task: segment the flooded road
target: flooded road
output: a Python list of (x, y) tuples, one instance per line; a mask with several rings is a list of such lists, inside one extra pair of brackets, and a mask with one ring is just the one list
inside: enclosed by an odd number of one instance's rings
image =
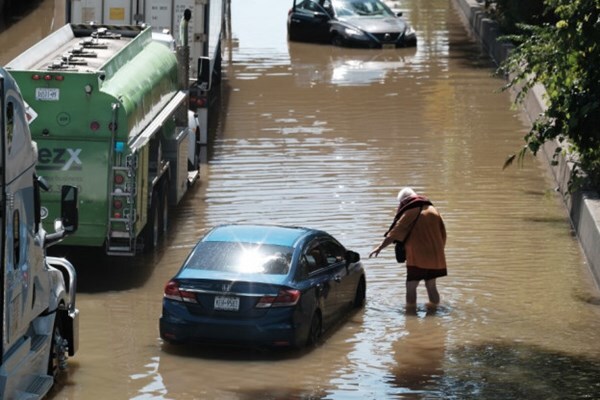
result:
[[(221, 110), (200, 185), (192, 190), (172, 217), (170, 236), (155, 253), (133, 260), (109, 260), (94, 254), (74, 258), (79, 274), (80, 350), (69, 362), (69, 373), (52, 394), (53, 399), (418, 399), (594, 398), (600, 390), (600, 298), (561, 204), (541, 163), (530, 157), (521, 168), (501, 169), (506, 156), (520, 147), (527, 128), (520, 114), (512, 109), (509, 95), (497, 92), (504, 82), (492, 76), (494, 67), (466, 31), (450, 0), (404, 0), (403, 11), (418, 32), (418, 49), (355, 50), (286, 42), (285, 22), (290, 0), (232, 0), (232, 38), (225, 47)], [(363, 256), (368, 278), (367, 306), (326, 337), (324, 344), (311, 351), (293, 354), (201, 348), (177, 348), (163, 345), (157, 333), (163, 285), (174, 274), (198, 237), (215, 225), (227, 222), (267, 222), (323, 228)], [(405, 268), (395, 263), (393, 251), (385, 249), (378, 259), (366, 259), (394, 216), (398, 188), (407, 185), (430, 197), (446, 221), (449, 276), (438, 280), (443, 306), (431, 315), (420, 305), (416, 316), (403, 313)], [(27, 18), (1, 35), (3, 65), (37, 37), (21, 33), (48, 29), (52, 19), (38, 19), (60, 9), (60, 1), (41, 1), (37, 18)], [(423, 304), (427, 295), (421, 284), (418, 301)]]

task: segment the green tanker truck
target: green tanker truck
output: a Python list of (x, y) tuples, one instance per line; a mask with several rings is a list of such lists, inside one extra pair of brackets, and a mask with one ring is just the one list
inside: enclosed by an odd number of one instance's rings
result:
[(33, 119), (30, 126), (33, 138), (38, 144), (38, 170), (50, 184), (50, 190), (43, 194), (43, 219), (48, 224), (59, 215), (60, 187), (67, 184), (79, 187), (79, 232), (63, 242), (64, 245), (103, 247), (108, 255), (134, 255), (142, 250), (154, 248), (160, 236), (166, 232), (169, 207), (177, 205), (198, 175), (198, 129), (194, 127), (194, 118), (188, 109), (188, 94), (186, 89), (188, 49), (176, 46), (171, 36), (152, 32), (149, 27), (67, 24), (17, 57), (6, 66), (19, 85)]

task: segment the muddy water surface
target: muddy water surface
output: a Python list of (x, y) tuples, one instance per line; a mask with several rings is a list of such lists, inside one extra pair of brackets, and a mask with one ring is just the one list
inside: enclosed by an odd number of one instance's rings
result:
[[(497, 92), (503, 81), (492, 76), (494, 67), (469, 36), (450, 0), (404, 0), (402, 10), (418, 31), (418, 49), (354, 50), (286, 42), (285, 21), (290, 2), (278, 0), (232, 0), (232, 38), (226, 42), (220, 118), (213, 128), (209, 159), (202, 172), (202, 183), (193, 189), (173, 215), (170, 236), (154, 254), (131, 260), (108, 260), (90, 252), (73, 258), (80, 273), (78, 305), (81, 312), (80, 351), (70, 362), (69, 373), (52, 394), (54, 399), (295, 399), (473, 398), (484, 399), (531, 398), (556, 399), (594, 397), (600, 388), (600, 317), (598, 293), (550, 180), (537, 159), (527, 159), (522, 168), (501, 169), (505, 156), (519, 148), (527, 128), (519, 113), (512, 110), (509, 95)], [(293, 354), (201, 348), (175, 348), (163, 345), (157, 334), (163, 285), (179, 266), (197, 238), (214, 225), (226, 222), (270, 222), (323, 228), (363, 256), (368, 276), (367, 306), (326, 337), (325, 343), (311, 351)], [(398, 189), (407, 184), (430, 197), (445, 218), (448, 234), (447, 255), (450, 275), (438, 281), (444, 306), (432, 314), (420, 306), (415, 316), (403, 313), (405, 272), (388, 249), (376, 259), (365, 259), (393, 217)], [(51, 29), (54, 20), (47, 18), (62, 3), (45, 0), (33, 14), (1, 35), (3, 63)], [(419, 303), (425, 303), (424, 287), (419, 288)]]

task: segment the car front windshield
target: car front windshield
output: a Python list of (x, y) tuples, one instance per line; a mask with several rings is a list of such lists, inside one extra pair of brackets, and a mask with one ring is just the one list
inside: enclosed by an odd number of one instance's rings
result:
[(242, 274), (270, 274), (283, 275), (288, 274), (293, 251), (293, 247), (265, 244), (256, 244), (232, 242), (213, 242), (209, 241), (199, 243), (185, 266), (186, 269), (206, 270)]
[(393, 17), (394, 15), (392, 11), (384, 4), (377, 0), (332, 0), (333, 7), (337, 16), (340, 17)]

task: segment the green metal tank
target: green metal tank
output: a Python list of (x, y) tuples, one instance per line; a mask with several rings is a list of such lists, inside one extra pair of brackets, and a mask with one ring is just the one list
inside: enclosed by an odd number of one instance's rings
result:
[(114, 254), (135, 254), (137, 239), (156, 211), (152, 207), (165, 209), (167, 205), (152, 204), (153, 197), (167, 198), (165, 193), (152, 193), (158, 190), (166, 191), (173, 178), (172, 169), (181, 164), (179, 152), (167, 156), (165, 149), (183, 147), (181, 136), (187, 134), (187, 121), (183, 122), (186, 95), (178, 86), (178, 60), (170, 43), (154, 41), (150, 27), (126, 26), (112, 27), (68, 24), (20, 55), (7, 66), (21, 88), (24, 99), (29, 104), (32, 117), (30, 128), (39, 150), (38, 171), (49, 183), (51, 189), (41, 197), (46, 209), (44, 225), (52, 223), (59, 215), (59, 187), (64, 184), (79, 186), (80, 202), (79, 231), (64, 242), (69, 245), (104, 246)]

